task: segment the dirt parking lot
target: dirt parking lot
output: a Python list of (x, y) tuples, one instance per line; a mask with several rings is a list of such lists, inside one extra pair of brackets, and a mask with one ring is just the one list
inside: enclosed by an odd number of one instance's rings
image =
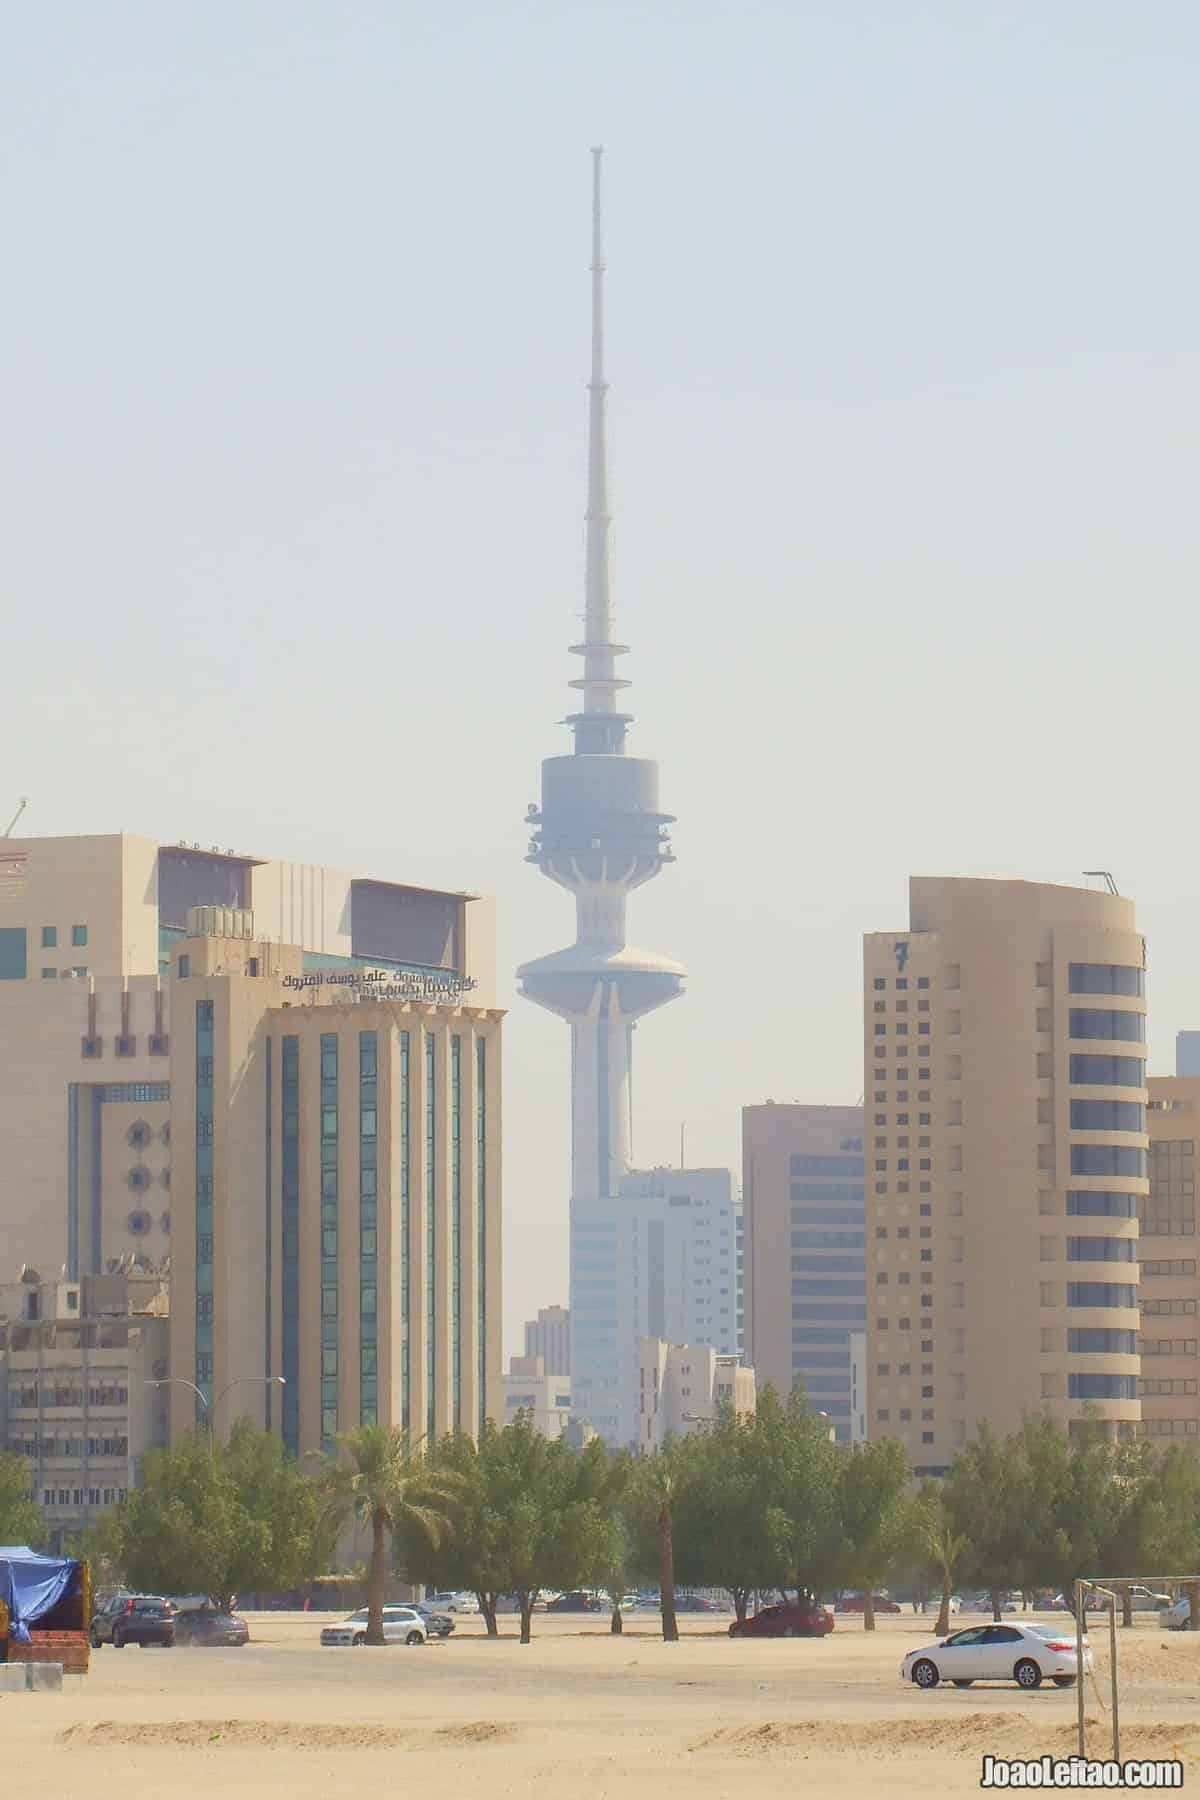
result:
[[(825, 1641), (731, 1641), (722, 1617), (688, 1616), (678, 1646), (663, 1645), (653, 1615), (632, 1615), (621, 1638), (610, 1637), (607, 1619), (536, 1616), (534, 1644), (521, 1648), (510, 1617), (500, 1643), (488, 1643), (477, 1620), (463, 1619), (451, 1640), (421, 1649), (319, 1649), (320, 1615), (250, 1614), (252, 1644), (241, 1650), (100, 1650), (86, 1679), (71, 1681), (62, 1696), (0, 1695), (0, 1737), (6, 1752), (5, 1796), (92, 1800), (97, 1794), (177, 1795), (183, 1791), (312, 1800), (340, 1792), (388, 1794), (418, 1778), (446, 1797), (615, 1796), (621, 1800), (838, 1794), (846, 1800), (932, 1791), (940, 1797), (977, 1793), (982, 1754), (1023, 1756), (1074, 1751), (1075, 1694), (1048, 1687), (1029, 1695), (1005, 1686), (918, 1693), (897, 1677), (902, 1654), (932, 1637), (928, 1620), (888, 1616), (873, 1635), (848, 1618)], [(1186, 1758), (1189, 1784), (1200, 1781), (1200, 1634), (1167, 1634), (1149, 1616), (1121, 1635), (1123, 1755)], [(1097, 1754), (1107, 1754), (1107, 1659), (1094, 1626), (1099, 1691), (1086, 1691)]]

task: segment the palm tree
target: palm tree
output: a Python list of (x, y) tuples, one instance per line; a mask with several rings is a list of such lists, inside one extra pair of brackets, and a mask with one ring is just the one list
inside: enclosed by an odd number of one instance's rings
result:
[(648, 1463), (648, 1475), (650, 1491), (654, 1505), (660, 1588), (663, 1638), (665, 1642), (678, 1642), (679, 1637), (675, 1606), (675, 1592), (672, 1507), (677, 1494), (677, 1479), (669, 1453), (661, 1452)]
[(925, 1535), (927, 1548), (932, 1560), (940, 1570), (942, 1577), (942, 1590), (941, 1603), (934, 1634), (940, 1636), (949, 1631), (950, 1606), (954, 1569), (967, 1546), (967, 1537), (953, 1533), (941, 1507), (928, 1519)]
[(383, 1645), (383, 1605), (388, 1570), (387, 1537), (403, 1525), (416, 1525), (436, 1548), (452, 1526), (444, 1508), (458, 1485), (452, 1472), (430, 1469), (421, 1451), (413, 1447), (406, 1432), (377, 1425), (365, 1425), (339, 1435), (338, 1440), (348, 1459), (333, 1471), (332, 1482), (344, 1509), (352, 1509), (359, 1519), (371, 1526), (372, 1545), (368, 1576), (368, 1616), (366, 1644)]

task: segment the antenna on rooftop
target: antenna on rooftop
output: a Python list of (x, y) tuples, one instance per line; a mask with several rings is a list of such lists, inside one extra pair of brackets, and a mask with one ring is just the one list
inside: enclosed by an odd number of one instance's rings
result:
[(1119, 892), (1111, 872), (1107, 870), (1095, 869), (1082, 871), (1084, 877), (1093, 877), (1103, 879), (1110, 894), (1118, 896)]
[(4, 833), (2, 834), (4, 838), (9, 838), (27, 806), (28, 802), (27, 797), (20, 797), (17, 810)]

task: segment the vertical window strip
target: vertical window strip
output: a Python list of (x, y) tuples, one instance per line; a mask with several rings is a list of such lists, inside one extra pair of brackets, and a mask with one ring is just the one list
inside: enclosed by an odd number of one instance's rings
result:
[[(273, 1308), (272, 1304), (273, 1266), (272, 1199), (273, 1166), (272, 1115), (273, 1093), (272, 1040), (268, 1037), (265, 1044), (265, 1134), (264, 1157), (265, 1175), (264, 1218), (264, 1372), (269, 1378), (273, 1371)], [(265, 1384), (265, 1425), (268, 1432), (272, 1427), (275, 1382), (268, 1380)]]
[(327, 1452), (335, 1447), (338, 1424), (338, 1103), (338, 1039), (336, 1033), (320, 1034), (320, 1086), (321, 1108), (320, 1147), (321, 1193), (321, 1445)]
[(281, 1048), (281, 1111), (282, 1127), (281, 1170), (282, 1288), (282, 1373), (284, 1377), (281, 1406), (284, 1445), (290, 1456), (299, 1456), (299, 1248), (300, 1200), (300, 1072), (299, 1037), (283, 1036)]
[(475, 1099), (476, 1155), (476, 1227), (477, 1237), (476, 1276), (478, 1387), (478, 1429), (482, 1431), (486, 1422), (486, 1394), (485, 1389), (487, 1316), (486, 1309), (486, 1040), (482, 1036), (476, 1040), (476, 1095)]
[(360, 1334), (359, 1403), (360, 1424), (371, 1425), (378, 1423), (377, 1326), (378, 1303), (377, 1252), (377, 1139), (378, 1135), (377, 1072), (378, 1037), (375, 1031), (359, 1032), (359, 1330)]
[(452, 1034), (450, 1046), (451, 1054), (451, 1344), (452, 1370), (452, 1414), (455, 1430), (461, 1429), (461, 1269), (460, 1246), (461, 1211), (461, 1107), (462, 1091), (461, 1068), (461, 1036)]
[(410, 1035), (407, 1029), (400, 1034), (400, 1244), (401, 1248), (400, 1309), (401, 1343), (401, 1427), (407, 1431), (411, 1421), (409, 1391), (410, 1366), (409, 1355), (410, 1331), (410, 1267), (409, 1244), (410, 1201)]
[(196, 1288), (195, 1293), (195, 1384), (208, 1404), (202, 1405), (198, 1396), (195, 1407), (197, 1423), (211, 1423), (214, 1370), (214, 1003), (210, 1001), (196, 1002), (195, 1110), (196, 1114), (195, 1247)]
[(435, 1407), (434, 1403), (436, 1307), (435, 1263), (436, 1253), (435, 1210), (436, 1166), (436, 1081), (435, 1040), (433, 1031), (425, 1032), (425, 1068), (426, 1084), (425, 1107), (425, 1188), (426, 1266), (425, 1279), (426, 1319), (426, 1432), (431, 1439), (434, 1431)]

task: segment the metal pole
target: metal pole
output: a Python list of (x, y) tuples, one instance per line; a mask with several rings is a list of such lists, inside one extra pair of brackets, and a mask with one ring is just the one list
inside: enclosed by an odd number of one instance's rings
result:
[(1086, 1733), (1084, 1683), (1084, 1646), (1085, 1582), (1078, 1578), (1075, 1583), (1076, 1639), (1077, 1657), (1077, 1696), (1078, 1756), (1086, 1758)]
[(1116, 1594), (1110, 1594), (1110, 1648), (1111, 1670), (1112, 1736), (1112, 1757), (1115, 1762), (1120, 1761), (1120, 1740), (1119, 1733), (1117, 1639), (1116, 1620)]

